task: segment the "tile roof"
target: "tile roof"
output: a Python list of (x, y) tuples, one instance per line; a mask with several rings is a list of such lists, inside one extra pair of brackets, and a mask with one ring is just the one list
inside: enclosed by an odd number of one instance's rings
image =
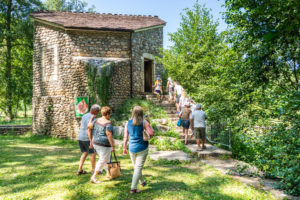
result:
[(166, 22), (160, 19), (156, 16), (134, 15), (127, 15), (109, 14), (111, 13), (106, 14), (88, 13), (76, 12), (78, 13), (72, 12), (40, 11), (39, 12), (35, 12), (30, 15), (32, 18), (56, 24), (65, 28), (76, 29), (106, 30), (119, 31), (129, 31), (131, 32), (140, 29), (152, 27), (166, 24)]

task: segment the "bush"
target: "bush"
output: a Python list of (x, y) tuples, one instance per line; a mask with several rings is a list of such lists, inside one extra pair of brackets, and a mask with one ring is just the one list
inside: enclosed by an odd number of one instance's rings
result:
[(148, 115), (150, 119), (165, 118), (167, 118), (167, 114), (165, 110), (161, 107), (156, 105), (152, 102), (147, 100), (143, 100), (138, 98), (133, 98), (135, 99), (129, 99), (124, 102), (115, 112), (113, 112), (111, 119), (115, 124), (119, 124), (119, 126), (122, 121), (125, 121), (131, 118), (132, 113), (131, 112), (134, 106), (140, 106), (142, 107), (144, 111), (144, 115)]
[(150, 144), (156, 145), (156, 149), (159, 151), (163, 151), (172, 150), (174, 151), (179, 150), (183, 151), (187, 153), (189, 153), (191, 152), (183, 143), (180, 139), (174, 139), (174, 141), (170, 141), (172, 140), (169, 138), (158, 139), (157, 137), (153, 137), (149, 142), (150, 142)]

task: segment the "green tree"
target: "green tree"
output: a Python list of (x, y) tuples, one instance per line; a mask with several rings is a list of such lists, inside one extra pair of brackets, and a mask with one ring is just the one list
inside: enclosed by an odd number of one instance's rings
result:
[[(299, 1), (293, 0), (271, 0), (267, 1), (263, 0), (225, 0), (225, 6), (227, 9), (225, 16), (226, 22), (234, 27), (235, 31), (232, 40), (235, 48), (244, 53), (244, 59), (247, 64), (241, 70), (245, 72), (245, 79), (249, 79), (256, 85), (269, 84), (270, 81), (276, 79), (279, 86), (286, 90), (298, 90), (299, 86), (300, 36), (299, 28), (300, 24), (300, 10)], [(250, 77), (248, 73), (253, 74)]]
[(300, 141), (299, 128), (300, 118), (299, 85), (300, 34), (299, 30), (300, 20), (300, 9), (299, 2), (294, 0), (271, 0), (267, 1), (261, 0), (225, 0), (226, 13), (224, 13), (226, 21), (232, 27), (230, 40), (235, 51), (239, 52), (243, 55), (240, 66), (236, 69), (240, 82), (238, 96), (240, 97), (239, 104), (243, 101), (245, 105), (240, 115), (251, 125), (261, 125), (270, 127), (270, 130), (264, 130), (263, 133), (258, 133), (249, 128), (239, 129), (234, 136), (234, 151), (238, 157), (255, 164), (266, 172), (271, 176), (282, 178), (280, 188), (285, 189), (289, 194), (300, 195), (300, 178), (299, 147)]
[(167, 69), (170, 76), (181, 84), (187, 92), (194, 100), (203, 104), (210, 117), (211, 121), (217, 122), (232, 116), (234, 101), (235, 96), (231, 94), (230, 88), (235, 80), (231, 69), (239, 62), (240, 55), (233, 51), (224, 41), (225, 35), (217, 32), (218, 23), (214, 20), (209, 10), (197, 2), (192, 9), (185, 9), (181, 16), (180, 28), (174, 33), (169, 36), (174, 45), (168, 50), (164, 50), (163, 57), (161, 61)]
[(21, 86), (26, 90), (31, 88), (24, 88), (28, 81), (32, 82), (30, 76), (29, 79), (24, 79), (22, 72), (29, 69), (29, 72), (32, 66), (32, 59), (27, 59), (32, 57), (32, 51), (33, 47), (32, 42), (33, 35), (32, 33), (33, 27), (30, 21), (29, 16), (30, 13), (40, 8), (41, 4), (38, 0), (22, 0), (18, 1), (10, 0), (3, 0), (0, 4), (0, 46), (1, 58), (0, 67), (1, 84), (1, 88), (5, 88), (0, 91), (3, 98), (0, 99), (0, 107), (5, 113), (8, 120), (14, 119), (13, 107), (23, 98), (18, 91), (22, 91)]
[(52, 11), (65, 11), (84, 12), (95, 12), (95, 6), (93, 5), (92, 7), (88, 8), (87, 7), (88, 3), (84, 1), (80, 0), (46, 0), (44, 3), (46, 9)]

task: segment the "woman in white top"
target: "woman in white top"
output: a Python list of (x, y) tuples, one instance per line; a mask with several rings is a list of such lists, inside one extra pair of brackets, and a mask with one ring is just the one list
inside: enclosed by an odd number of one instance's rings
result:
[(168, 93), (169, 91), (169, 102), (172, 103), (174, 99), (174, 84), (171, 78), (169, 76), (167, 84), (167, 89), (166, 87), (167, 91)]
[(178, 112), (181, 112), (183, 109), (185, 104), (189, 103), (189, 98), (186, 97), (186, 93), (184, 92), (183, 91), (179, 101), (179, 108)]

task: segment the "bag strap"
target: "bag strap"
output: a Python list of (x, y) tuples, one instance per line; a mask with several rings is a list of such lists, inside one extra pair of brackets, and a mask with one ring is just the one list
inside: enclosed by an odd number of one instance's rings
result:
[(109, 163), (111, 163), (112, 157), (113, 154), (114, 156), (114, 158), (116, 162), (118, 162), (117, 158), (115, 154), (115, 152), (111, 152), (110, 159), (109, 158)]

